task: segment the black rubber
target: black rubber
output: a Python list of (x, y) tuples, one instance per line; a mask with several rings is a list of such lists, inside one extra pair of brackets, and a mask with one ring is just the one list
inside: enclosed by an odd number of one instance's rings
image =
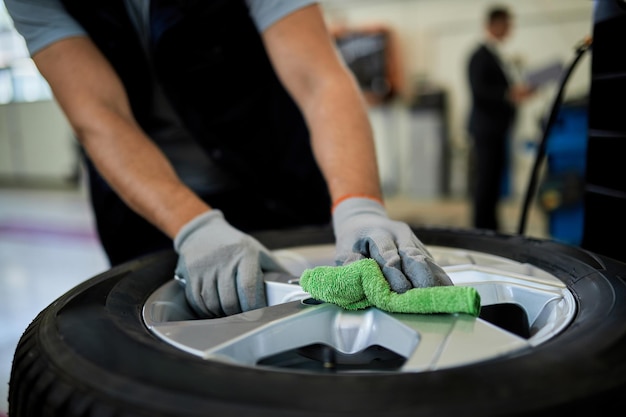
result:
[[(554, 242), (468, 230), (416, 228), (416, 233), (425, 244), (469, 249), (533, 264), (553, 274), (566, 283), (578, 302), (578, 312), (571, 325), (556, 337), (537, 347), (509, 356), (473, 365), (422, 373), (351, 373), (339, 374), (243, 367), (203, 360), (179, 350), (155, 338), (143, 325), (141, 311), (147, 297), (166, 281), (172, 279), (176, 258), (173, 252), (161, 252), (117, 267), (86, 281), (62, 296), (39, 314), (22, 336), (15, 353), (9, 388), (9, 417), (115, 417), (270, 416), (274, 417), (419, 416), (479, 416), (624, 415), (626, 378), (626, 264)], [(326, 228), (288, 232), (270, 232), (256, 236), (271, 249), (302, 245), (333, 243), (332, 232)]]

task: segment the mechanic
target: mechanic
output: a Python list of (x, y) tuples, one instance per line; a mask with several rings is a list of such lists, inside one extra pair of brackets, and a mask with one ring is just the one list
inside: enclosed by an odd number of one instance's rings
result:
[(8, 0), (4, 2), (34, 61), (68, 119), (84, 153), (91, 200), (100, 240), (112, 266), (173, 245), (179, 257), (175, 275), (185, 286), (189, 304), (203, 317), (219, 317), (266, 306), (263, 273), (284, 271), (266, 247), (250, 235), (256, 230), (332, 224), (336, 239), (336, 261), (339, 266), (366, 257), (376, 258), (393, 290), (404, 293), (408, 288), (452, 284), (406, 223), (391, 220), (384, 208), (372, 135), (364, 100), (353, 77), (341, 60), (326, 29), (321, 7), (312, 0)]

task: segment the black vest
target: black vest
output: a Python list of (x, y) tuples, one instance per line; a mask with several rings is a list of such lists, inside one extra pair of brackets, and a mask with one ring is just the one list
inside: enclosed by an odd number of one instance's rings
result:
[(148, 133), (159, 127), (151, 112), (152, 85), (147, 75), (154, 67), (154, 73), (183, 124), (216, 164), (233, 176), (250, 192), (262, 193), (272, 204), (295, 203), (311, 210), (314, 204), (319, 216), (326, 217), (330, 204), (325, 182), (313, 158), (307, 129), (300, 111), (279, 81), (266, 54), (261, 38), (243, 0), (152, 0), (150, 14), (153, 31), (149, 48), (152, 66), (144, 51), (123, 0), (62, 0), (67, 10), (85, 29), (94, 42), (111, 63), (125, 86), (135, 118)]

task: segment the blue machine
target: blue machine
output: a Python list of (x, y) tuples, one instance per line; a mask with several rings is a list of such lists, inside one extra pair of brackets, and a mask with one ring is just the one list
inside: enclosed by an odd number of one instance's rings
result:
[(547, 165), (547, 175), (539, 190), (539, 203), (549, 215), (549, 232), (552, 238), (569, 244), (580, 245), (583, 236), (584, 214), (584, 183), (586, 163), (588, 123), (587, 105), (585, 101), (563, 103), (548, 138), (546, 147)]

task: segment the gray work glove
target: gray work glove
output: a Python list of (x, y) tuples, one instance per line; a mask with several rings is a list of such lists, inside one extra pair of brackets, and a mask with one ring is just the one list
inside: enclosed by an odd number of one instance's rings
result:
[(364, 258), (372, 258), (376, 260), (394, 292), (402, 293), (412, 288), (420, 288), (433, 286), (452, 285), (450, 278), (434, 261), (433, 257), (415, 235), (408, 224), (390, 219), (381, 203), (368, 198), (353, 197), (343, 201), (336, 206), (333, 212), (333, 227), (336, 240), (335, 261), (337, 265), (345, 265)]
[(209, 318), (222, 317), (267, 306), (263, 276), (263, 272), (284, 272), (283, 268), (260, 242), (230, 225), (224, 218), (221, 210), (213, 209), (193, 219), (180, 230), (174, 241), (174, 247), (179, 256), (175, 274), (177, 280), (184, 284), (187, 299), (190, 305), (199, 315)]

